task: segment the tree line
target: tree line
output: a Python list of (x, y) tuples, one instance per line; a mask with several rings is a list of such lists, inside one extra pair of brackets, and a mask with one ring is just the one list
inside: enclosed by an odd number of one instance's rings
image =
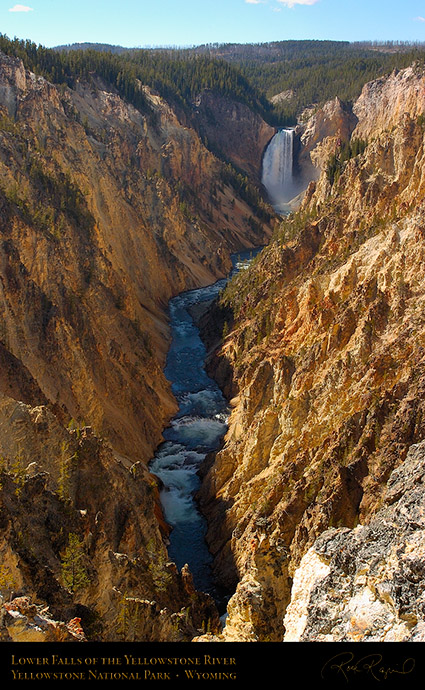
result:
[[(356, 99), (365, 83), (416, 62), (425, 63), (425, 44), (392, 42), (375, 42), (351, 43), (344, 41), (285, 41), (242, 45), (236, 44), (211, 44), (190, 48), (121, 49), (117, 46), (79, 44), (48, 49), (29, 40), (11, 39), (0, 33), (0, 50), (9, 55), (19, 57), (27, 68), (56, 84), (65, 84), (73, 88), (77, 79), (89, 79), (97, 74), (123, 97), (144, 113), (149, 113), (150, 107), (141, 85), (148, 85), (173, 105), (183, 110), (190, 116), (196, 96), (206, 88), (245, 104), (258, 113), (271, 125), (282, 126), (295, 123), (303, 109), (313, 104), (320, 105), (336, 96), (348, 103)], [(289, 96), (278, 103), (271, 103), (271, 97), (285, 92)]]
[(319, 105), (338, 96), (342, 101), (351, 102), (358, 97), (365, 83), (390, 73), (393, 69), (403, 69), (414, 62), (425, 63), (425, 43), (390, 41), (379, 42), (374, 41), (351, 43), (346, 41), (312, 40), (288, 40), (275, 42), (240, 45), (236, 44), (209, 44), (188, 49), (189, 53), (220, 57), (239, 69), (248, 82), (269, 100), (275, 95), (287, 92), (289, 97), (274, 105), (269, 115), (276, 123), (295, 124), (303, 109), (313, 104)]
[(210, 89), (246, 104), (250, 108), (265, 115), (271, 108), (265, 96), (254, 87), (239, 70), (224, 60), (189, 53), (149, 50), (137, 50), (124, 52), (100, 51), (92, 48), (81, 50), (58, 50), (46, 48), (28, 40), (12, 39), (0, 34), (0, 50), (8, 55), (20, 58), (26, 68), (56, 84), (64, 84), (72, 88), (78, 79), (90, 79), (95, 74), (116, 89), (119, 94), (144, 113), (150, 108), (142, 88), (144, 84), (152, 88), (168, 101), (189, 113), (192, 108), (195, 97), (204, 89)]

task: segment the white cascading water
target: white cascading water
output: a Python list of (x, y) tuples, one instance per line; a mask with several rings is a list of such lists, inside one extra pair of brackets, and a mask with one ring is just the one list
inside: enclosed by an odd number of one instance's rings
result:
[(270, 200), (276, 211), (285, 211), (285, 205), (294, 197), (293, 171), (294, 129), (282, 129), (271, 140), (264, 154), (262, 172), (262, 182), (268, 193)]
[[(169, 556), (177, 565), (179, 569), (188, 564), (197, 589), (209, 593), (218, 600), (224, 595), (216, 586), (211, 569), (212, 559), (205, 540), (206, 522), (198, 509), (194, 496), (201, 486), (198, 472), (208, 453), (218, 450), (222, 438), (227, 430), (228, 404), (216, 382), (208, 376), (205, 367), (206, 349), (191, 315), (191, 308), (216, 299), (228, 280), (222, 279), (212, 285), (182, 293), (171, 300), (169, 306), (172, 340), (168, 354), (165, 375), (172, 384), (172, 390), (179, 404), (179, 410), (163, 433), (164, 440), (149, 465), (150, 471), (161, 479), (161, 503), (166, 521), (172, 528), (169, 538)], [(248, 250), (232, 257), (233, 273), (246, 269), (258, 250)]]

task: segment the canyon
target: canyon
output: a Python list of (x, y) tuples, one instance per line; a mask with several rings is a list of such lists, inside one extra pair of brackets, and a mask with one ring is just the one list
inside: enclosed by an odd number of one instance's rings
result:
[[(422, 462), (423, 420), (423, 279), (425, 78), (423, 68), (417, 65), (365, 86), (359, 99), (348, 109), (335, 100), (314, 116), (302, 134), (309, 155), (323, 171), (309, 186), (299, 211), (289, 216), (251, 267), (229, 284), (213, 319), (226, 319), (230, 327), (223, 344), (218, 346), (213, 327), (205, 323), (205, 335), (210, 348), (210, 367), (231, 399), (232, 410), (223, 447), (205, 470), (199, 499), (209, 525), (207, 540), (214, 557), (214, 569), (220, 580), (235, 589), (221, 639), (225, 641), (423, 641), (423, 590), (421, 586), (423, 526)], [(343, 156), (344, 130), (349, 136), (349, 153)]]
[[(0, 101), (1, 325), (1, 570), (2, 592), (6, 599), (18, 593), (59, 620), (80, 618), (89, 639), (190, 639), (200, 626), (217, 628), (218, 615), (211, 597), (195, 592), (189, 571), (180, 573), (168, 558), (166, 545), (169, 529), (161, 514), (158, 480), (146, 468), (177, 405), (163, 371), (170, 338), (167, 309), (169, 299), (183, 290), (211, 283), (230, 272), (232, 252), (268, 242), (275, 214), (265, 206), (253, 208), (232, 188), (232, 171), (203, 145), (200, 135), (156, 93), (145, 88), (149, 109), (144, 115), (94, 75), (91, 81), (78, 80), (74, 88), (57, 86), (25, 69), (21, 59), (0, 55)], [(80, 567), (85, 586), (64, 582), (64, 566), (84, 554)], [(20, 608), (3, 616), (2, 636), (14, 639), (13, 624)], [(268, 126), (258, 119), (262, 135)]]
[[(1, 641), (135, 641), (176, 642), (424, 641), (423, 570), (424, 351), (425, 70), (417, 64), (366, 85), (351, 106), (335, 98), (292, 129), (295, 172), (309, 185), (286, 218), (277, 213), (266, 200), (241, 192), (241, 175), (259, 188), (265, 151), (277, 130), (246, 106), (207, 89), (194, 101), (192, 120), (150, 88), (142, 87), (150, 109), (142, 113), (96, 76), (73, 87), (56, 85), (24, 68), (22, 60), (0, 54), (0, 216), (2, 225), (0, 307), (0, 537)], [(218, 295), (193, 313), (207, 350), (207, 373), (217, 381), (231, 408), (220, 450), (208, 454), (199, 471), (201, 481), (196, 498), (207, 525), (206, 539), (217, 584), (230, 594), (224, 625), (212, 595), (196, 589), (189, 566), (177, 567), (167, 552), (170, 532), (160, 500), (163, 483), (148, 467), (179, 407), (164, 371), (171, 341), (169, 299), (228, 277), (234, 253), (264, 245), (264, 249)]]

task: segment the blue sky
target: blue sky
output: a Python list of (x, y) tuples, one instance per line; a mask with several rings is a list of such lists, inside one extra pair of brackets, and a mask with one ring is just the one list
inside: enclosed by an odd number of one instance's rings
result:
[(369, 40), (396, 40), (425, 41), (425, 0), (71, 0), (22, 0), (22, 4), (9, 0), (0, 0), (0, 32), (10, 37), (27, 38), (49, 47), (59, 44), (78, 42), (99, 42), (123, 45), (128, 47), (154, 45), (194, 45), (213, 42), (235, 42), (242, 43), (294, 39)]

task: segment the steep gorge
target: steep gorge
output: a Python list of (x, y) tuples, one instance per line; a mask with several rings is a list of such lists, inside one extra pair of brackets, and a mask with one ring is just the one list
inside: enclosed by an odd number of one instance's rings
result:
[[(423, 70), (416, 66), (367, 85), (351, 109), (335, 98), (296, 131), (302, 143), (300, 165), (322, 171), (308, 189), (300, 210), (279, 225), (270, 210), (241, 188), (241, 175), (221, 159), (226, 158), (258, 182), (262, 153), (274, 131), (247, 107), (207, 91), (194, 102), (193, 124), (151, 89), (143, 87), (150, 111), (139, 112), (97, 77), (61, 88), (25, 70), (20, 60), (0, 55), (0, 216), (1, 220), (0, 447), (0, 584), (3, 597), (22, 595), (1, 610), (0, 637), (4, 641), (85, 639), (163, 641), (422, 640), (424, 633), (421, 575), (423, 571), (423, 337), (425, 186), (425, 82)], [(168, 298), (186, 289), (207, 284), (229, 273), (231, 251), (266, 243), (275, 229), (271, 243), (201, 319), (210, 351), (210, 369), (231, 401), (230, 426), (220, 452), (205, 463), (199, 501), (209, 523), (208, 540), (218, 581), (234, 592), (223, 632), (213, 600), (196, 590), (186, 567), (180, 573), (168, 559), (165, 543), (169, 532), (159, 509), (158, 483), (145, 467), (177, 405), (162, 371), (169, 342)], [(80, 583), (66, 577), (71, 558), (77, 558)], [(227, 333), (220, 350), (214, 345)]]
[[(178, 573), (168, 559), (164, 541), (168, 531), (159, 511), (157, 484), (146, 467), (176, 406), (163, 370), (169, 339), (167, 308), (169, 298), (182, 290), (208, 284), (229, 273), (231, 252), (267, 242), (274, 216), (264, 204), (254, 205), (240, 195), (231, 170), (204, 145), (196, 130), (154, 91), (143, 87), (150, 111), (138, 111), (95, 76), (72, 87), (57, 86), (26, 70), (19, 59), (0, 55), (0, 142), (1, 294), (0, 298), (1, 412), (1, 583), (3, 595), (22, 594), (40, 608), (47, 604), (60, 620), (80, 614), (85, 632), (93, 639), (189, 640), (203, 625), (217, 626), (217, 615), (211, 599), (194, 591), (189, 572)], [(74, 558), (84, 557), (85, 586), (64, 584), (63, 571), (74, 538)], [(2, 615), (2, 639), (24, 639), (38, 626), (14, 626), (16, 616), (9, 612)], [(49, 622), (47, 635), (63, 634)]]
[[(303, 134), (313, 142), (309, 156), (323, 170), (319, 180), (310, 184), (300, 210), (285, 221), (250, 269), (231, 282), (213, 318), (227, 322), (229, 332), (220, 350), (211, 352), (211, 368), (232, 400), (232, 413), (223, 448), (206, 468), (199, 499), (210, 524), (208, 540), (219, 579), (237, 589), (228, 606), (228, 618), (222, 635), (215, 639), (230, 641), (334, 640), (423, 640), (424, 619), (421, 587), (410, 587), (413, 572), (423, 572), (423, 498), (420, 493), (422, 452), (420, 443), (424, 438), (424, 334), (423, 303), (425, 292), (423, 232), (425, 225), (425, 79), (422, 67), (415, 66), (367, 85), (349, 113), (336, 102), (325, 107), (338, 115), (334, 130), (314, 139), (327, 116), (318, 112)], [(392, 531), (378, 533), (382, 518), (392, 525)], [(350, 154), (342, 158), (342, 148), (350, 138)], [(354, 543), (359, 546), (359, 558), (354, 560)], [(336, 169), (327, 165), (333, 155)], [(366, 544), (375, 540), (375, 551)], [(210, 346), (215, 335), (210, 327)]]
[[(137, 110), (103, 88), (81, 84), (62, 93), (46, 81), (26, 72), (17, 60), (2, 59), (4, 116), (1, 181), (7, 242), (3, 242), (3, 268), (13, 286), (6, 285), (6, 296), (11, 302), (29, 282), (38, 293), (38, 309), (27, 310), (23, 299), (20, 305), (7, 305), (23, 332), (17, 337), (4, 312), (4, 339), (10, 352), (32, 373), (48, 400), (65, 409), (70, 417), (86, 421), (124, 453), (139, 447), (140, 457), (147, 460), (170, 409), (166, 386), (159, 367), (164, 361), (168, 337), (164, 313), (169, 297), (188, 287), (205, 284), (228, 273), (230, 251), (262, 242), (269, 232), (258, 223), (257, 233), (247, 222), (254, 212), (241, 201), (232, 204), (233, 190), (220, 182), (220, 163), (205, 148), (194, 131), (180, 124), (170, 107), (152, 93), (154, 127)], [(41, 323), (43, 336), (37, 346), (51, 349), (39, 356), (32, 331), (39, 332)], [(141, 398), (151, 395), (158, 404), (147, 404), (140, 415)], [(96, 352), (96, 363), (85, 362), (86, 353)], [(50, 367), (37, 363), (48, 355)], [(83, 330), (86, 343), (77, 343)], [(71, 367), (66, 352), (74, 353)], [(36, 323), (27, 323), (31, 311)]]

